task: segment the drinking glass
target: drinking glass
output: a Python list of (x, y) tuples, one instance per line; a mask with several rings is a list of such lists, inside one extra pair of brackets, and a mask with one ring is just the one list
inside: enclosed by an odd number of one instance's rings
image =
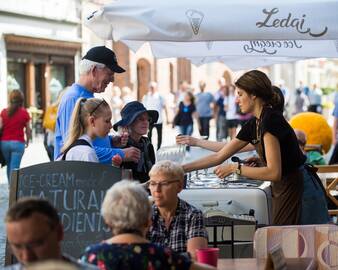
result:
[(133, 176), (132, 169), (122, 169), (121, 178), (123, 180), (133, 180)]

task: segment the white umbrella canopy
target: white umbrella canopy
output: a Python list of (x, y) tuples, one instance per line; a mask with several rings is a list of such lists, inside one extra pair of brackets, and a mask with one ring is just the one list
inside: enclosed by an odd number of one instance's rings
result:
[(338, 57), (338, 0), (293, 0), (275, 1), (257, 0), (253, 1), (243, 0), (229, 1), (213, 0), (199, 0), (187, 1), (177, 0), (165, 1), (145, 0), (141, 1), (129, 0), (118, 0), (106, 5), (88, 17), (86, 24), (94, 33), (103, 39), (123, 42), (135, 52), (145, 43), (149, 44), (153, 55), (158, 58), (177, 57), (185, 57), (197, 65), (214, 61), (222, 61), (235, 70), (317, 57)]
[(276, 0), (272, 1), (264, 0), (207, 0), (173, 0), (169, 1), (147, 0), (140, 1), (130, 0), (119, 0), (106, 5), (102, 9), (95, 12), (87, 18), (87, 24), (100, 38), (112, 40), (167, 41), (183, 42), (204, 41), (232, 41), (255, 40), (283, 40), (287, 39), (302, 40), (306, 39), (313, 40), (338, 40), (338, 0)]

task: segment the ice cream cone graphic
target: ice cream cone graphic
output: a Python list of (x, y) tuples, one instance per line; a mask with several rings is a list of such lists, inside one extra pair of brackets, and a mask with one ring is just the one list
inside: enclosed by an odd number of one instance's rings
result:
[(203, 13), (195, 10), (187, 10), (186, 13), (187, 18), (188, 18), (194, 34), (197, 35), (198, 35), (200, 27), (201, 24), (204, 17)]
[(207, 41), (209, 42), (206, 42), (207, 49), (210, 50), (212, 49), (213, 43), (212, 41)]

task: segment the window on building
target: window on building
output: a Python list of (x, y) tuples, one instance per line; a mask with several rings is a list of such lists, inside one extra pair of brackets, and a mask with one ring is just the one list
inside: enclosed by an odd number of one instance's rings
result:
[(50, 66), (50, 78), (49, 83), (50, 103), (54, 103), (56, 101), (59, 94), (66, 86), (66, 65), (56, 64), (54, 64)]
[(7, 64), (7, 88), (8, 92), (13, 91), (11, 90), (17, 89), (22, 91), (25, 92), (25, 63), (16, 62), (12, 61), (8, 61)]

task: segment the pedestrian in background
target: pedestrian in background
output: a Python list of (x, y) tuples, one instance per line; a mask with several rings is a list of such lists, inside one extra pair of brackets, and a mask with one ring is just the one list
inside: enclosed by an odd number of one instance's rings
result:
[(294, 113), (294, 115), (305, 111), (307, 106), (308, 100), (304, 93), (299, 89), (296, 89), (295, 95), (294, 110), (293, 115)]
[(175, 98), (175, 102), (177, 106), (178, 107), (181, 101), (182, 102), (184, 100), (185, 94), (189, 91), (191, 91), (191, 87), (187, 81), (185, 80), (184, 80), (179, 83), (179, 88), (176, 93)]
[(57, 115), (58, 107), (60, 103), (62, 96), (64, 93), (68, 88), (67, 86), (66, 88), (59, 92), (56, 102), (48, 106), (44, 114), (43, 120), (44, 136), (44, 145), (48, 155), (50, 161), (54, 161), (54, 142), (55, 128)]
[[(186, 135), (191, 136), (193, 132), (193, 118), (197, 119), (196, 106), (195, 108), (194, 96), (191, 92), (187, 91), (185, 95), (183, 101), (179, 103), (179, 106), (176, 115), (174, 119), (174, 124), (178, 126), (180, 135)], [(187, 146), (187, 151), (190, 151), (190, 146)]]
[(196, 110), (198, 115), (199, 125), (199, 131), (201, 136), (205, 136), (207, 140), (209, 138), (210, 126), (210, 121), (213, 116), (213, 113), (215, 102), (213, 95), (209, 92), (205, 92), (206, 84), (204, 81), (200, 81), (199, 84), (200, 91), (201, 92), (196, 95)]
[(318, 88), (316, 84), (313, 84), (313, 88), (309, 91), (308, 99), (309, 97), (309, 105), (308, 110), (309, 112), (322, 113), (322, 90), (319, 88)]
[(226, 112), (226, 126), (228, 129), (228, 136), (229, 134), (231, 140), (236, 137), (236, 131), (238, 124), (238, 119), (236, 102), (235, 91), (235, 86), (230, 84), (229, 89), (228, 95), (224, 100), (224, 105)]
[(334, 120), (332, 130), (332, 144), (334, 145), (334, 149), (330, 158), (329, 163), (330, 165), (338, 163), (338, 146), (337, 139), (338, 131), (337, 133), (338, 127), (338, 85), (337, 83), (337, 88), (334, 99), (334, 109), (332, 113)]
[(135, 101), (135, 97), (132, 95), (132, 91), (129, 86), (124, 86), (123, 88), (122, 86), (121, 95), (122, 103), (122, 107), (126, 105), (126, 104), (130, 102)]
[(157, 150), (161, 147), (162, 141), (163, 118), (163, 110), (165, 111), (167, 123), (169, 122), (168, 119), (168, 113), (166, 105), (165, 100), (162, 95), (159, 94), (157, 87), (157, 83), (153, 81), (149, 83), (149, 89), (147, 94), (143, 96), (142, 102), (145, 107), (149, 110), (153, 110), (157, 111), (159, 115), (158, 120), (154, 124), (150, 125), (149, 130), (148, 137), (152, 143), (152, 134), (153, 128), (156, 128), (157, 134)]
[(215, 96), (215, 108), (216, 128), (216, 137), (217, 141), (222, 141), (227, 138), (226, 116), (226, 113), (224, 105), (224, 100), (228, 95), (228, 87), (229, 86), (225, 85), (225, 81), (224, 78), (220, 78), (219, 82), (218, 80), (219, 86), (219, 90), (215, 93), (214, 98)]
[(23, 107), (24, 99), (23, 93), (19, 90), (12, 90), (9, 95), (9, 103), (8, 107), (2, 110), (0, 116), (0, 128), (2, 134), (0, 138), (1, 144), (1, 149), (7, 164), (7, 175), (9, 185), (11, 173), (14, 169), (18, 169), (25, 149), (25, 145), (28, 146), (31, 134), (30, 121), (30, 117), (27, 110)]
[(112, 124), (119, 120), (120, 118), (120, 112), (123, 106), (123, 102), (121, 96), (121, 91), (120, 87), (116, 86), (112, 86), (114, 87), (107, 87), (103, 95), (103, 97), (107, 102), (109, 105), (112, 112)]

